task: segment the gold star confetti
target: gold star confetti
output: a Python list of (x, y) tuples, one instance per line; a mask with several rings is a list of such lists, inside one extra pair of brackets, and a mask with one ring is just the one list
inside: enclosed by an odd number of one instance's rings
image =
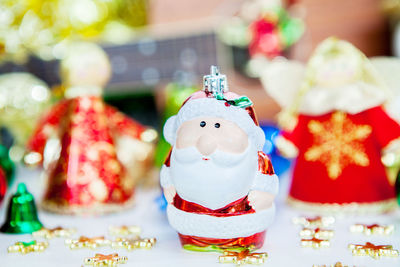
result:
[(300, 243), (302, 247), (307, 247), (316, 249), (323, 248), (328, 248), (330, 245), (330, 241), (328, 240), (323, 239), (319, 239), (314, 237), (315, 238), (307, 239), (301, 239), (301, 243)]
[(332, 230), (323, 229), (319, 228), (311, 229), (313, 228), (304, 228), (299, 233), (301, 237), (306, 238), (312, 238), (314, 237), (320, 239), (329, 239), (333, 237), (334, 235), (334, 231)]
[(65, 229), (61, 227), (57, 227), (52, 229), (44, 228), (43, 228), (31, 234), (35, 237), (43, 237), (47, 239), (50, 239), (56, 237), (69, 237), (77, 231), (74, 229)]
[[(340, 262), (337, 262), (333, 265), (334, 264), (330, 265), (329, 266), (329, 267), (350, 267), (348, 265), (344, 265)], [(313, 267), (328, 267), (328, 266), (329, 265), (313, 265)]]
[(22, 254), (26, 254), (32, 252), (41, 252), (45, 250), (48, 246), (48, 243), (46, 242), (38, 242), (35, 240), (28, 242), (17, 242), (13, 245), (8, 247), (8, 252), (11, 253), (15, 252), (19, 252)]
[(133, 235), (137, 236), (140, 235), (141, 231), (141, 228), (137, 226), (118, 226), (120, 227), (114, 226), (110, 226), (109, 229), (110, 234), (116, 236), (122, 236)]
[(322, 217), (318, 216), (316, 217), (311, 218), (305, 217), (296, 217), (292, 219), (293, 223), (297, 225), (301, 225), (304, 227), (326, 227), (331, 225), (335, 222), (335, 218), (333, 217)]
[(224, 251), (224, 255), (220, 256), (219, 257), (219, 262), (222, 263), (233, 263), (238, 265), (247, 264), (263, 264), (268, 256), (268, 254), (264, 252), (258, 253), (252, 253), (247, 249), (240, 252), (228, 251)]
[(342, 112), (334, 112), (329, 121), (322, 122), (315, 120), (311, 120), (308, 124), (309, 132), (314, 136), (314, 145), (309, 148), (304, 155), (304, 158), (308, 161), (318, 161), (325, 165), (328, 177), (332, 179), (337, 179), (341, 174), (344, 168), (348, 165), (352, 164), (365, 167), (371, 164), (362, 142), (371, 134), (372, 130), (371, 125), (359, 125), (355, 124)]
[(133, 238), (118, 238), (110, 244), (114, 248), (124, 248), (128, 250), (141, 249), (148, 249), (152, 248), (155, 244), (157, 239), (153, 238), (145, 238), (135, 237)]
[(93, 249), (102, 246), (106, 246), (111, 244), (111, 241), (106, 239), (103, 237), (99, 237), (89, 238), (85, 236), (81, 236), (80, 238), (75, 240), (67, 239), (64, 243), (71, 249), (89, 248)]
[(127, 262), (128, 258), (125, 256), (120, 256), (116, 253), (107, 255), (100, 254), (99, 253), (95, 254), (95, 257), (85, 258), (85, 265), (100, 266), (116, 266), (119, 264), (123, 264)]
[(386, 225), (388, 226), (375, 224), (369, 225), (359, 224), (355, 224), (350, 227), (350, 231), (354, 233), (362, 233), (369, 236), (370, 235), (376, 234), (379, 235), (389, 235), (393, 233), (394, 231), (394, 225)]
[(350, 243), (349, 248), (352, 252), (353, 256), (370, 256), (375, 259), (378, 259), (383, 256), (386, 257), (398, 257), (399, 255), (399, 251), (394, 249), (391, 245), (375, 245), (369, 242), (366, 242), (365, 245), (351, 244)]

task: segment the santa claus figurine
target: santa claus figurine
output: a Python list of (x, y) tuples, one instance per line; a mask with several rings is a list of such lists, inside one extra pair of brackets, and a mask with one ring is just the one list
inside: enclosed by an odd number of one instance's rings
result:
[(28, 143), (28, 147), (32, 154), (43, 160), (48, 182), (42, 205), (45, 209), (53, 212), (71, 214), (96, 214), (117, 211), (133, 203), (134, 189), (136, 181), (135, 175), (143, 175), (143, 169), (154, 148), (152, 142), (157, 135), (154, 131), (143, 126), (105, 103), (102, 98), (102, 92), (111, 75), (111, 67), (106, 53), (97, 45), (90, 43), (77, 43), (72, 45), (66, 56), (61, 62), (61, 73), (63, 84), (66, 88), (65, 94), (66, 98), (55, 105), (39, 124), (34, 134)]
[(235, 247), (260, 248), (264, 242), (266, 230), (274, 218), (275, 208), (273, 201), (278, 191), (278, 179), (268, 158), (262, 151), (266, 136), (258, 125), (251, 101), (246, 97), (229, 92), (225, 75), (218, 74), (218, 68), (211, 66), (211, 75), (204, 76), (204, 89), (194, 93), (186, 100), (177, 114), (168, 119), (164, 127), (164, 136), (172, 146), (170, 154), (161, 170), (160, 177), (165, 196), (168, 202), (167, 213), (170, 224), (178, 233), (183, 247), (187, 249), (202, 250), (222, 249)]
[[(319, 44), (303, 72), (300, 63), (278, 62), (268, 68), (263, 76), (263, 81), (267, 90), (284, 108), (279, 119), (284, 129), (276, 144), (283, 154), (292, 157), (297, 157), (293, 171), (293, 176), (289, 194), (289, 203), (297, 207), (320, 212), (342, 212), (357, 213), (386, 212), (396, 207), (395, 192), (393, 184), (389, 180), (383, 163), (388, 162), (394, 151), (399, 151), (400, 125), (388, 115), (383, 106), (387, 99), (387, 88), (385, 82), (371, 63), (359, 50), (349, 43), (335, 38), (330, 38)], [(298, 79), (297, 89), (292, 92), (288, 89), (293, 81)], [(291, 81), (279, 83), (279, 78)]]

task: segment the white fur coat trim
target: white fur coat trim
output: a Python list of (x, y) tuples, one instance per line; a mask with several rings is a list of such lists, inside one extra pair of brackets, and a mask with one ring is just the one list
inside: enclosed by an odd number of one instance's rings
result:
[(250, 236), (263, 231), (272, 223), (275, 213), (275, 208), (274, 204), (271, 208), (254, 213), (227, 217), (217, 217), (208, 215), (186, 212), (178, 209), (172, 205), (169, 204), (167, 208), (167, 215), (171, 226), (180, 234), (208, 238), (218, 238), (225, 239)]

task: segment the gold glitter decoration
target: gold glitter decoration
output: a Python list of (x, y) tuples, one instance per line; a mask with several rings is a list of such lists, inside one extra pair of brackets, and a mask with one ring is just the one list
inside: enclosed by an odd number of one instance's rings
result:
[(116, 253), (105, 255), (97, 253), (96, 255), (95, 253), (95, 257), (85, 258), (85, 265), (100, 266), (116, 266), (119, 264), (124, 264), (127, 262), (128, 258), (125, 256), (120, 256)]
[[(329, 265), (329, 267), (349, 267), (348, 265), (344, 265), (340, 262), (336, 262), (333, 266), (333, 264)], [(328, 265), (313, 265), (313, 267), (328, 267)]]
[(65, 47), (69, 41), (78, 40), (102, 41), (116, 43), (126, 43), (135, 33), (135, 28), (147, 25), (147, 1), (141, 0), (108, 1), (100, 0), (42, 0), (38, 1), (26, 0), (9, 0), (0, 2), (1, 27), (0, 50), (0, 59), (7, 59), (19, 62), (24, 62), (32, 52), (42, 59), (47, 60), (58, 58), (62, 58)]
[(109, 229), (110, 234), (116, 236), (122, 236), (133, 235), (137, 236), (140, 235), (141, 231), (141, 228), (138, 226), (127, 226), (123, 225), (125, 226), (110, 226)]
[(31, 234), (35, 237), (43, 237), (47, 239), (50, 239), (56, 237), (69, 237), (77, 231), (74, 229), (65, 229), (61, 227), (57, 227), (52, 229), (44, 228), (43, 228)]
[[(14, 139), (13, 148), (10, 153), (13, 160), (18, 161), (24, 156), (24, 149), (27, 141), (32, 134), (43, 113), (50, 107), (51, 99), (51, 92), (47, 84), (33, 75), (25, 72), (18, 72), (16, 73), (8, 73), (0, 75), (0, 93), (1, 97), (0, 106), (0, 122), (1, 126), (7, 128)], [(31, 154), (27, 159), (33, 160), (32, 166), (42, 158), (37, 159), (38, 155)], [(0, 18), (2, 14), (0, 0)], [(1, 52), (0, 59), (1, 61)]]
[(291, 207), (301, 210), (299, 209), (304, 210), (315, 213), (321, 214), (330, 214), (328, 215), (337, 214), (350, 214), (354, 215), (369, 214), (380, 214), (389, 212), (398, 209), (397, 199), (394, 198), (386, 200), (381, 201), (358, 203), (347, 203), (343, 204), (331, 203), (315, 203), (302, 201), (289, 196), (288, 195), (287, 202)]
[(330, 240), (320, 239), (314, 237), (310, 239), (301, 239), (301, 243), (300, 243), (302, 247), (314, 248), (315, 249), (324, 248), (328, 248), (330, 245)]
[(334, 231), (332, 230), (323, 229), (319, 228), (311, 229), (313, 228), (305, 228), (300, 231), (300, 236), (304, 238), (312, 238), (314, 237), (320, 239), (329, 239), (333, 237), (334, 235)]
[(8, 247), (8, 252), (11, 253), (18, 252), (22, 254), (26, 254), (32, 252), (41, 252), (45, 250), (48, 246), (48, 243), (46, 242), (38, 242), (35, 240), (34, 240), (30, 242), (17, 242), (13, 245)]
[(368, 236), (371, 235), (377, 234), (378, 235), (389, 235), (393, 233), (394, 231), (394, 225), (387, 225), (387, 226), (376, 224), (369, 225), (359, 224), (355, 224), (350, 227), (350, 231), (353, 233), (362, 233)]
[(94, 249), (101, 246), (107, 246), (111, 244), (111, 241), (102, 237), (104, 236), (100, 237), (89, 238), (85, 236), (81, 236), (80, 238), (75, 240), (67, 239), (65, 243), (70, 249), (74, 249), (89, 248)]
[(157, 239), (153, 238), (146, 238), (134, 237), (132, 238), (118, 238), (110, 244), (114, 248), (124, 248), (128, 250), (141, 249), (148, 249), (152, 248), (155, 244)]
[(316, 217), (311, 218), (309, 217), (296, 217), (292, 219), (293, 223), (297, 225), (301, 225), (304, 227), (326, 227), (331, 225), (335, 222), (335, 218), (333, 217), (327, 216), (329, 217), (322, 217), (318, 216)]
[(378, 259), (382, 257), (398, 257), (399, 255), (399, 251), (394, 249), (391, 245), (375, 245), (369, 242), (366, 242), (365, 245), (353, 244), (349, 244), (349, 248), (352, 252), (353, 256), (370, 256), (375, 259)]
[(307, 161), (319, 161), (326, 165), (328, 175), (331, 179), (335, 179), (339, 177), (345, 167), (350, 164), (354, 164), (360, 166), (368, 166), (370, 162), (368, 156), (365, 152), (362, 142), (364, 140), (371, 134), (372, 130), (371, 126), (367, 125), (357, 125), (347, 118), (345, 113), (341, 112), (335, 112), (329, 121), (321, 122), (312, 119), (307, 126), (311, 134), (313, 134), (315, 144), (307, 150), (304, 156)]
[(264, 252), (258, 253), (252, 253), (247, 249), (239, 252), (229, 251), (224, 251), (224, 255), (220, 256), (219, 257), (219, 262), (222, 263), (233, 263), (237, 265), (248, 264), (255, 264), (259, 265), (264, 263), (268, 256), (268, 254)]

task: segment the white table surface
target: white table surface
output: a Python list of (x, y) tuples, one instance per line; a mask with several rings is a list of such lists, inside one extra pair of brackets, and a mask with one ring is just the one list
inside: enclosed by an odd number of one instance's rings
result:
[[(110, 237), (108, 230), (109, 225), (138, 225), (142, 227), (142, 237), (157, 237), (157, 243), (152, 250), (137, 250), (129, 252), (123, 249), (116, 250), (109, 248), (71, 250), (64, 245), (64, 239), (58, 238), (49, 240), (49, 247), (43, 253), (32, 253), (24, 255), (17, 253), (7, 253), (7, 247), (18, 241), (32, 241), (32, 235), (14, 235), (0, 234), (0, 267), (16, 266), (39, 266), (43, 267), (82, 266), (85, 257), (92, 257), (96, 253), (108, 254), (116, 252), (121, 256), (128, 256), (128, 262), (119, 266), (135, 266), (139, 267), (164, 266), (178, 267), (183, 266), (235, 266), (231, 264), (218, 264), (218, 253), (207, 253), (184, 251), (181, 247), (176, 233), (168, 224), (165, 213), (160, 211), (155, 199), (160, 193), (159, 189), (145, 190), (138, 189), (136, 207), (121, 213), (95, 217), (81, 217), (61, 216), (40, 211), (39, 216), (42, 223), (49, 228), (60, 226), (67, 228), (77, 228), (75, 236), (84, 235), (91, 237), (104, 235)], [(281, 178), (281, 191), (277, 199), (277, 213), (274, 224), (268, 229), (266, 242), (261, 250), (267, 252), (269, 256), (263, 266), (282, 266), (299, 267), (306, 266), (310, 267), (314, 264), (328, 266), (338, 261), (350, 266), (400, 266), (400, 258), (383, 258), (378, 260), (368, 257), (353, 257), (347, 247), (349, 243), (363, 244), (367, 241), (377, 244), (389, 244), (400, 251), (400, 212), (380, 216), (336, 218), (336, 222), (331, 228), (335, 230), (335, 236), (331, 241), (331, 247), (317, 250), (309, 248), (301, 248), (299, 244), (300, 240), (299, 234), (300, 226), (293, 225), (291, 221), (293, 217), (306, 214), (288, 207), (284, 202), (286, 194), (288, 181), (288, 175)], [(19, 167), (16, 181), (8, 194), (14, 193), (18, 182), (26, 182), (29, 191), (33, 193), (37, 202), (39, 202), (44, 182), (38, 170), (30, 170)], [(352, 223), (361, 223), (370, 224), (374, 223), (387, 224), (394, 224), (396, 228), (394, 234), (390, 236), (366, 236), (359, 234), (350, 233), (349, 228)], [(0, 208), (0, 223), (4, 222), (8, 195)]]

